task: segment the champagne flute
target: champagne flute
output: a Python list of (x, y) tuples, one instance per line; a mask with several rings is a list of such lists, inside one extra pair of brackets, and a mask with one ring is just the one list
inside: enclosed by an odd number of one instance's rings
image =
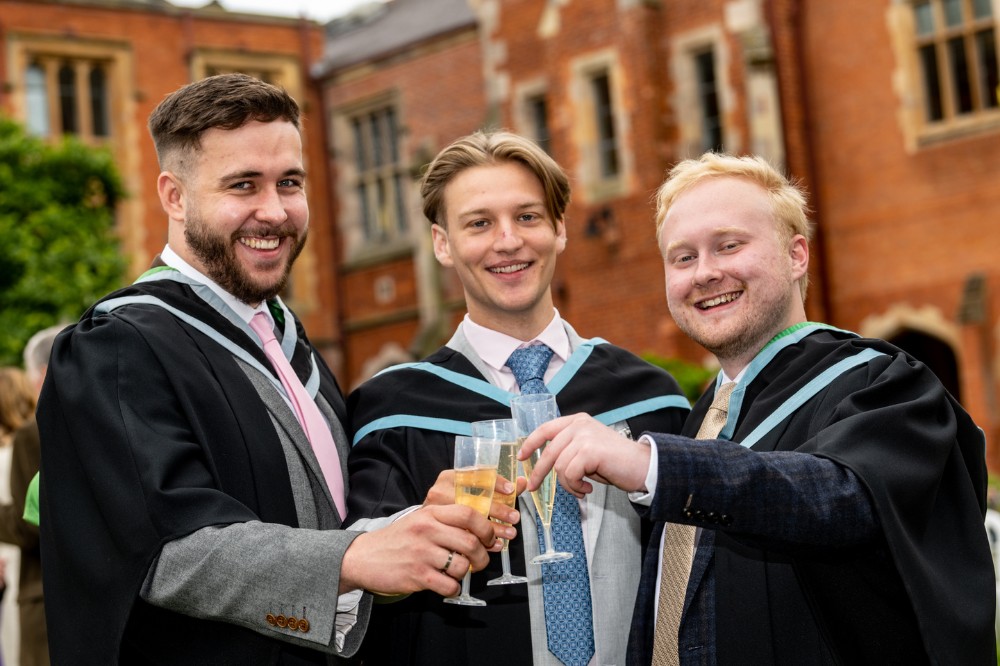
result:
[[(489, 516), (497, 475), (497, 468), (501, 447), (493, 440), (475, 437), (456, 436), (454, 450), (454, 459), (456, 504), (470, 506), (484, 516)], [(471, 575), (471, 567), (463, 578), (461, 592), (457, 597), (444, 598), (445, 603), (476, 606), (485, 606), (486, 602), (470, 595), (469, 590)]]
[[(517, 461), (516, 454), (519, 447), (513, 419), (498, 419), (472, 422), (472, 436), (487, 438), (500, 444), (500, 456), (498, 466), (498, 475), (512, 482), (515, 486), (515, 491), (509, 494), (495, 494), (496, 499), (511, 508), (515, 508), (516, 500)], [(491, 586), (495, 585), (527, 583), (528, 579), (522, 576), (513, 575), (510, 568), (509, 540), (503, 539), (501, 558), (503, 570), (501, 576), (488, 581), (487, 585)], [(510, 525), (494, 518), (496, 522), (505, 525)]]
[[(513, 419), (515, 424), (519, 447), (530, 434), (540, 425), (559, 416), (558, 409), (554, 395), (549, 392), (515, 396), (511, 403)], [(538, 516), (542, 524), (545, 551), (532, 559), (532, 563), (554, 562), (572, 558), (572, 553), (556, 551), (553, 546), (551, 531), (551, 521), (557, 483), (557, 475), (554, 469), (547, 474), (538, 488), (530, 493)], [(546, 445), (542, 445), (532, 453), (528, 459), (521, 461), (528, 476), (544, 451)]]

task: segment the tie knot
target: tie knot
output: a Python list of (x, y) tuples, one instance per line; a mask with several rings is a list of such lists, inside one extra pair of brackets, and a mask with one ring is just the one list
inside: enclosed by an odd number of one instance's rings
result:
[(506, 363), (514, 375), (522, 394), (542, 393), (547, 392), (544, 383), (544, 375), (554, 351), (546, 345), (540, 344), (517, 349), (511, 354)]
[(737, 384), (732, 381), (730, 381), (723, 384), (717, 391), (710, 408), (712, 409), (716, 409), (728, 414), (729, 399)]
[(258, 336), (264, 344), (276, 339), (272, 326), (268, 317), (264, 312), (257, 312), (252, 318), (249, 324), (251, 328)]

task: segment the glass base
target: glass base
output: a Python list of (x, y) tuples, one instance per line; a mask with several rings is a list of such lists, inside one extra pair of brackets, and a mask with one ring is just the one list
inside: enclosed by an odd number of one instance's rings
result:
[(471, 606), (483, 606), (487, 605), (485, 601), (468, 595), (460, 595), (455, 597), (448, 597), (443, 599), (444, 603)]
[(572, 553), (564, 552), (554, 552), (545, 552), (533, 558), (531, 562), (535, 564), (549, 563), (566, 560), (573, 557)]
[(521, 584), (529, 582), (526, 577), (514, 575), (509, 573), (504, 573), (502, 576), (492, 579), (487, 582), (488, 586), (512, 584)]

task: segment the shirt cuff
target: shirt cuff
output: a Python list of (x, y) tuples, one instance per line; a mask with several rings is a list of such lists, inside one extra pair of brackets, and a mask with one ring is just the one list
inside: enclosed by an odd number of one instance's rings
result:
[(335, 618), (335, 629), (334, 636), (337, 652), (343, 651), (347, 634), (353, 629), (358, 620), (358, 612), (363, 593), (363, 590), (358, 589), (338, 596), (337, 610)]
[(642, 435), (636, 442), (650, 446), (650, 459), (645, 481), (645, 491), (628, 492), (628, 496), (630, 501), (636, 504), (647, 507), (651, 506), (658, 478), (658, 451), (654, 441), (647, 435)]

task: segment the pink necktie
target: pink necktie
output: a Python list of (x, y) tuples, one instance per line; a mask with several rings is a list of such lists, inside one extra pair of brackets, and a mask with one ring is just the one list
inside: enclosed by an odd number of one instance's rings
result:
[(339, 456), (329, 427), (315, 402), (306, 390), (285, 357), (272, 329), (269, 318), (263, 312), (259, 312), (251, 319), (250, 326), (263, 342), (263, 349), (285, 388), (297, 418), (304, 430), (316, 456), (341, 519), (346, 516), (344, 485)]

